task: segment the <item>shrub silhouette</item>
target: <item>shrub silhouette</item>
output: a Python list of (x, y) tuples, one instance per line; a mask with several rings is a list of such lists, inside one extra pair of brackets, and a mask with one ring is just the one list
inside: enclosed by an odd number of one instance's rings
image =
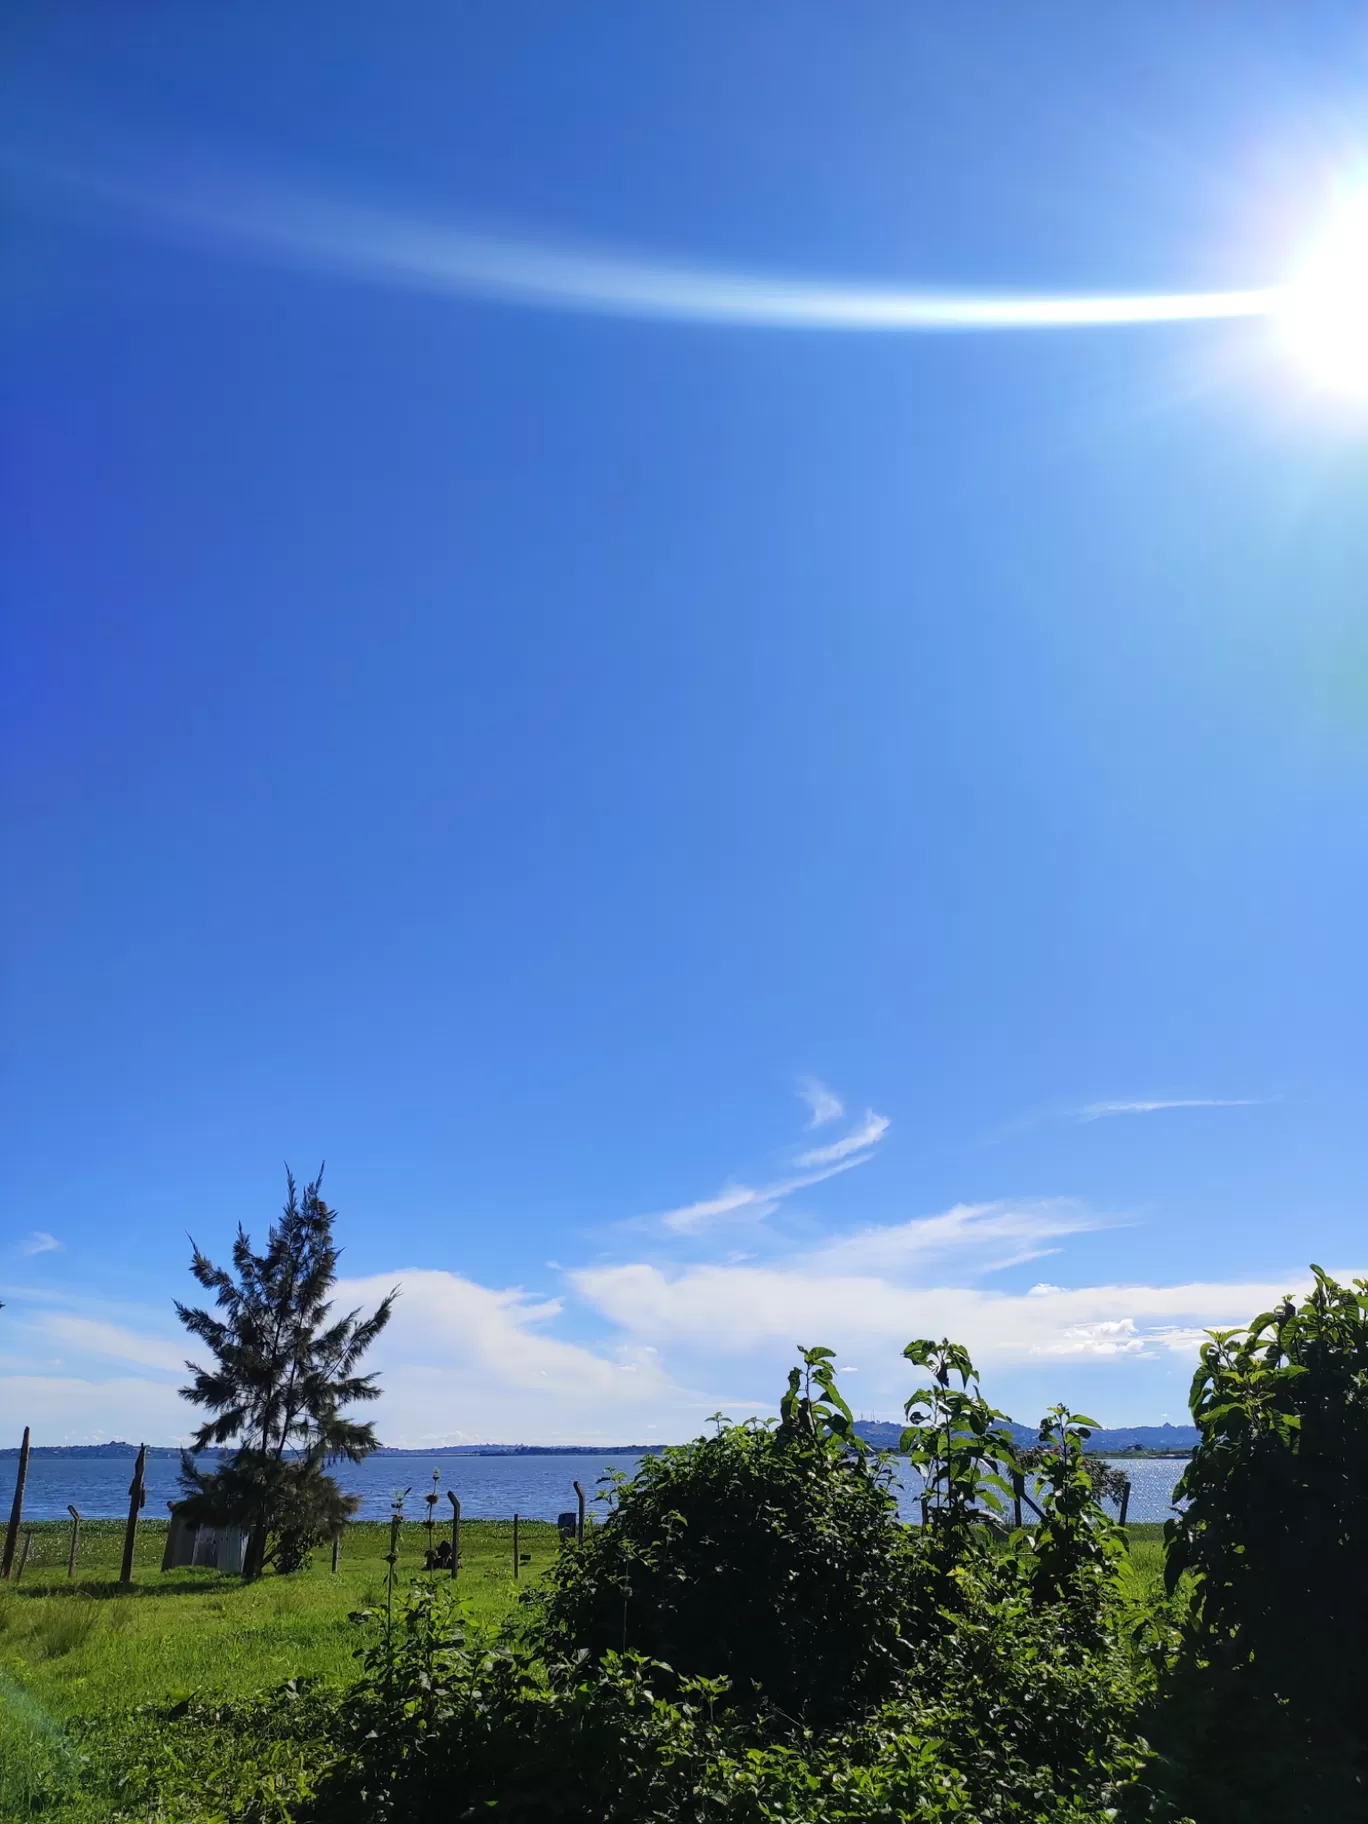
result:
[(610, 1517), (564, 1554), (540, 1617), (540, 1639), (547, 1650), (601, 1658), (610, 1651), (634, 1651), (666, 1663), (682, 1676), (729, 1677), (736, 1702), (767, 1703), (792, 1716), (830, 1720), (885, 1691), (906, 1659), (900, 1623), (910, 1555), (883, 1461), (862, 1449), (835, 1383), (828, 1350), (811, 1349), (792, 1372), (778, 1427), (718, 1422), (717, 1433), (645, 1460), (632, 1483), (620, 1485)]
[(1242, 1331), (1217, 1332), (1203, 1348), (1189, 1403), (1201, 1438), (1176, 1494), (1188, 1504), (1168, 1529), (1166, 1572), (1171, 1590), (1189, 1573), (1194, 1595), (1167, 1705), (1167, 1744), (1183, 1769), (1180, 1788), (1185, 1803), (1230, 1819), (1368, 1817), (1368, 1312), (1368, 1279), (1346, 1288), (1315, 1267), (1315, 1288), (1299, 1305), (1289, 1299)]

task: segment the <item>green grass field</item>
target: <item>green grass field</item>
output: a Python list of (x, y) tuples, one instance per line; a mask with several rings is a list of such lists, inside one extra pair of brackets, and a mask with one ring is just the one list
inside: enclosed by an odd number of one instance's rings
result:
[[(288, 1577), (267, 1576), (253, 1584), (210, 1570), (159, 1571), (166, 1522), (148, 1522), (141, 1528), (133, 1584), (123, 1589), (117, 1582), (123, 1527), (113, 1521), (86, 1523), (75, 1578), (66, 1578), (68, 1527), (56, 1522), (36, 1525), (22, 1580), (0, 1585), (0, 1820), (98, 1818), (88, 1802), (56, 1800), (75, 1734), (98, 1763), (103, 1742), (118, 1739), (139, 1705), (245, 1698), (268, 1692), (290, 1679), (318, 1679), (341, 1686), (356, 1674), (355, 1653), (368, 1632), (348, 1616), (384, 1607), (388, 1525), (361, 1523), (349, 1527), (337, 1575), (332, 1574), (326, 1549), (307, 1571)], [(558, 1549), (555, 1527), (526, 1521), (520, 1529), (520, 1580), (513, 1581), (511, 1522), (470, 1521), (462, 1529), (463, 1566), (457, 1586), (475, 1614), (493, 1621), (513, 1612), (519, 1594), (547, 1569)], [(1161, 1526), (1129, 1528), (1135, 1577), (1148, 1590), (1161, 1579)], [(425, 1538), (420, 1524), (402, 1528), (395, 1600), (422, 1569)]]
[[(389, 1525), (360, 1523), (349, 1526), (337, 1575), (331, 1574), (329, 1551), (320, 1552), (309, 1570), (289, 1577), (266, 1576), (254, 1584), (210, 1570), (159, 1571), (167, 1523), (151, 1521), (140, 1528), (133, 1585), (117, 1584), (124, 1526), (113, 1522), (86, 1522), (75, 1578), (66, 1578), (68, 1527), (58, 1522), (36, 1524), (22, 1580), (0, 1585), (0, 1819), (31, 1817), (36, 1796), (51, 1787), (72, 1718), (83, 1718), (112, 1724), (140, 1704), (173, 1702), (187, 1696), (228, 1699), (257, 1695), (292, 1678), (317, 1678), (341, 1685), (356, 1674), (355, 1653), (367, 1631), (347, 1618), (355, 1611), (384, 1607)], [(462, 1568), (457, 1587), (476, 1614), (492, 1620), (511, 1612), (521, 1589), (545, 1571), (558, 1549), (554, 1525), (524, 1521), (520, 1529), (520, 1581), (513, 1581), (511, 1522), (468, 1521), (462, 1527)], [(424, 1530), (413, 1523), (402, 1528), (395, 1601), (423, 1566)]]

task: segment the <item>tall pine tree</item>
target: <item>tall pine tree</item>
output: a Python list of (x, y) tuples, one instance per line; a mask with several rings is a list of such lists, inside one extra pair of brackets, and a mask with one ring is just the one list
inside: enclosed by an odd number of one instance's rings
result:
[(194, 1379), (181, 1395), (210, 1414), (195, 1434), (192, 1451), (237, 1446), (214, 1470), (201, 1469), (187, 1453), (181, 1462), (188, 1517), (243, 1526), (249, 1531), (245, 1574), (257, 1575), (268, 1561), (285, 1571), (304, 1563), (309, 1550), (356, 1507), (325, 1469), (337, 1457), (358, 1462), (378, 1447), (373, 1424), (348, 1417), (348, 1408), (380, 1397), (375, 1375), (357, 1373), (360, 1360), (390, 1318), (396, 1292), (391, 1292), (367, 1319), (357, 1309), (333, 1319), (330, 1300), (340, 1254), (333, 1237), (334, 1213), (320, 1195), (322, 1173), (300, 1193), (287, 1168), (287, 1201), (260, 1254), (241, 1225), (232, 1250), (232, 1270), (216, 1266), (192, 1240), (191, 1272), (214, 1295), (219, 1315), (176, 1302), (177, 1315), (215, 1357), (211, 1369), (187, 1362)]

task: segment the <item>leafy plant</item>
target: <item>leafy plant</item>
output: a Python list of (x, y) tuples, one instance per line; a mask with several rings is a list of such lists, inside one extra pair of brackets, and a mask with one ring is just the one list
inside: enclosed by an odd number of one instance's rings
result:
[[(1083, 1466), (1090, 1481), (1096, 1500), (1112, 1500), (1119, 1508), (1132, 1482), (1125, 1472), (1100, 1456), (1086, 1453), (1083, 1458)], [(1025, 1449), (1017, 1448), (1016, 1461), (1019, 1470), (1029, 1475), (1045, 1462), (1054, 1447), (1048, 1442), (1039, 1442)], [(1090, 1423), (1080, 1418), (1074, 1422), (1084, 1424)]]
[(583, 1649), (594, 1659), (634, 1649), (686, 1676), (729, 1677), (742, 1702), (768, 1703), (795, 1715), (834, 1718), (886, 1688), (906, 1659), (900, 1621), (910, 1562), (906, 1532), (898, 1524), (885, 1460), (852, 1445), (851, 1416), (835, 1385), (829, 1349), (804, 1350), (783, 1399), (779, 1426), (719, 1423), (717, 1434), (645, 1459), (633, 1481), (617, 1486), (608, 1519), (561, 1555), (536, 1625), (549, 1653), (564, 1659)]
[(1010, 1474), (1016, 1460), (1005, 1414), (988, 1405), (979, 1391), (979, 1378), (966, 1348), (946, 1340), (919, 1339), (909, 1343), (902, 1353), (912, 1364), (931, 1370), (932, 1381), (916, 1390), (905, 1404), (906, 1425), (899, 1449), (923, 1476), (923, 1524), (956, 1555), (968, 1549), (974, 1540), (982, 1541), (984, 1515), (1002, 1516), (1011, 1488), (1004, 1471)]
[(1230, 1818), (1350, 1816), (1368, 1811), (1368, 1380), (1368, 1279), (1344, 1286), (1314, 1267), (1314, 1288), (1299, 1304), (1290, 1298), (1243, 1330), (1213, 1332), (1202, 1350), (1189, 1401), (1201, 1437), (1175, 1494), (1182, 1507), (1167, 1529), (1166, 1574), (1170, 1590), (1191, 1586), (1185, 1643), (1171, 1674), (1166, 1742), (1180, 1768), (1179, 1789), (1198, 1804), (1221, 1802)]
[(1125, 1549), (1123, 1533), (1105, 1512), (1098, 1497), (1097, 1482), (1084, 1449), (1097, 1422), (1057, 1404), (1040, 1423), (1038, 1449), (1032, 1453), (1037, 1502), (1043, 1514), (1038, 1526), (1024, 1534), (1018, 1543), (1031, 1562), (1036, 1601), (1077, 1599), (1079, 1580), (1091, 1576), (1110, 1577)]
[(1081, 1635), (1067, 1606), (1040, 1607), (1011, 1561), (989, 1554), (962, 1568), (962, 1603), (880, 1698), (857, 1711), (800, 1718), (748, 1702), (726, 1677), (681, 1676), (677, 1668), (630, 1651), (557, 1657), (535, 1623), (525, 1637), (474, 1626), (443, 1582), (420, 1581), (404, 1607), (392, 1653), (379, 1641), (366, 1652), (364, 1679), (343, 1706), (344, 1737), (328, 1752), (333, 1770), (305, 1815), (314, 1824), (420, 1824), (490, 1814), (522, 1824), (547, 1819), (597, 1824), (958, 1824), (1097, 1824), (1105, 1818), (1155, 1819), (1170, 1815), (1140, 1781), (1151, 1755), (1136, 1725), (1148, 1675), (1116, 1626)]

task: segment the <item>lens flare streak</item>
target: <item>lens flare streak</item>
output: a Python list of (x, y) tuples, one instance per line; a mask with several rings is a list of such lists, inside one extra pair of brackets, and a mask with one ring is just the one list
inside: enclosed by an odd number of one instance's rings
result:
[(146, 229), (192, 244), (414, 291), (619, 317), (756, 328), (851, 332), (974, 331), (1103, 327), (1267, 317), (1282, 308), (1281, 288), (1109, 295), (1040, 295), (960, 294), (929, 288), (831, 283), (800, 276), (763, 275), (556, 246), (528, 239), (494, 237), (280, 189), (209, 182), (182, 188), (113, 182), (106, 177), (48, 171), (47, 179), (81, 200), (131, 215)]

